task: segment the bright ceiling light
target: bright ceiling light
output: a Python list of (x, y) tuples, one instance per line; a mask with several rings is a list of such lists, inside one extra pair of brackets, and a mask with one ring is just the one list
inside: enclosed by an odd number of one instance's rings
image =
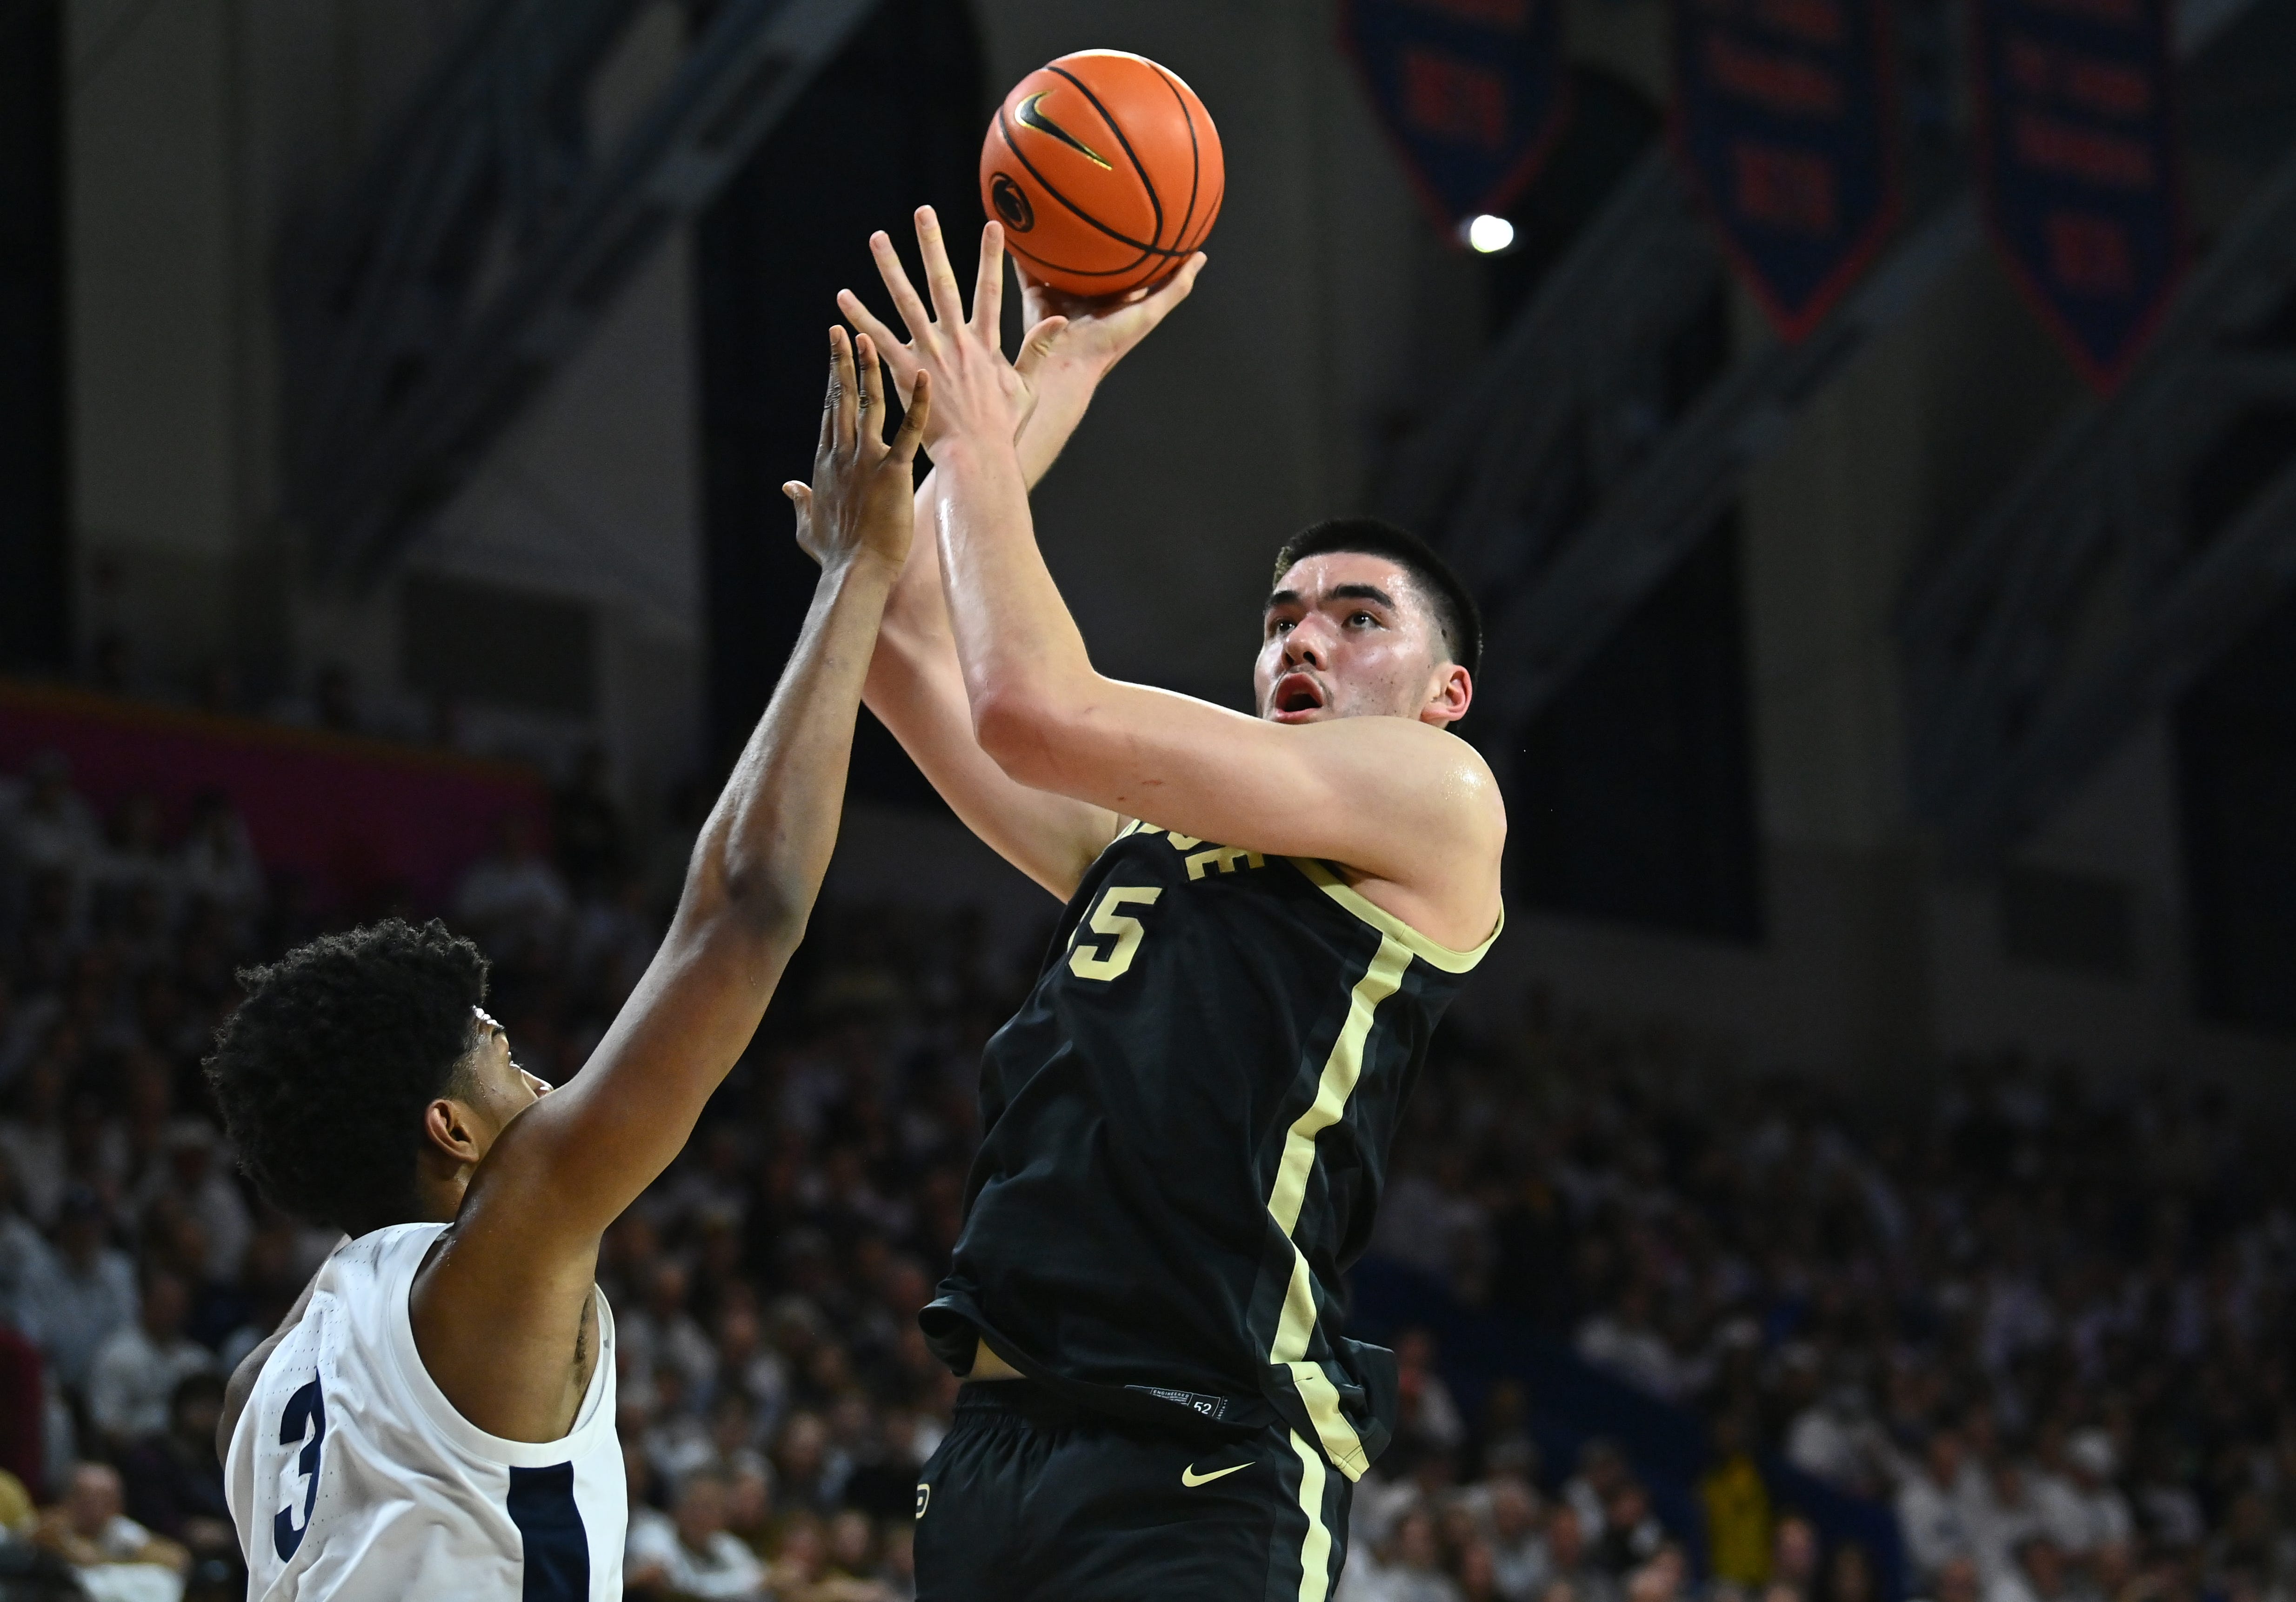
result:
[(1505, 218), (1483, 213), (1473, 218), (1465, 225), (1464, 234), (1469, 246), (1478, 253), (1490, 254), (1505, 251), (1513, 243), (1515, 228)]

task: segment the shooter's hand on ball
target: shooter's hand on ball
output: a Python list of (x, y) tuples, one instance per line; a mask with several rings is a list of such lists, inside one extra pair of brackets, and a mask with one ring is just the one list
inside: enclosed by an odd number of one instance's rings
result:
[(906, 562), (913, 534), (914, 460), (931, 415), (931, 382), (923, 374), (916, 374), (904, 422), (890, 446), (882, 436), (886, 412), (882, 361), (868, 334), (851, 341), (843, 327), (831, 329), (831, 367), (811, 486), (791, 481), (783, 489), (798, 509), (798, 543), (824, 570), (855, 560), (876, 560), (897, 574)]
[(872, 234), (871, 246), (880, 274), (911, 337), (905, 345), (849, 291), (840, 291), (838, 303), (850, 321), (890, 355), (897, 383), (906, 391), (914, 373), (931, 372), (936, 414), (926, 434), (927, 447), (953, 431), (994, 433), (1008, 440), (1016, 437), (1034, 405), (1030, 374), (1055, 348), (1066, 319), (1049, 317), (1029, 330), (1019, 363), (1007, 362), (1001, 349), (1004, 251), (1002, 229), (993, 221), (984, 228), (970, 318), (933, 210), (928, 206), (916, 212), (917, 234), (931, 300), (931, 311), (917, 294), (886, 233)]
[(1095, 383), (1188, 296), (1209, 258), (1200, 251), (1159, 283), (1111, 297), (1087, 299), (1065, 292), (1038, 280), (1016, 260), (1026, 314), (1032, 324), (1063, 319), (1066, 329), (1046, 359), (1046, 368), (1078, 373)]

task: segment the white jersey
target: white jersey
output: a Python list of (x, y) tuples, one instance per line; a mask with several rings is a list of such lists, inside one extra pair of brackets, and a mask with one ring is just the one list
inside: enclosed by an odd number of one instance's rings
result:
[(387, 1227), (340, 1245), (322, 1268), (304, 1315), (270, 1355), (234, 1432), (226, 1463), (227, 1499), (250, 1574), (250, 1602), (408, 1602), (446, 1597), (508, 1602), (604, 1602), (620, 1597), (627, 1500), (616, 1425), (614, 1327), (603, 1294), (596, 1294), (600, 1347), (594, 1376), (570, 1433), (557, 1442), (535, 1445), (483, 1433), (459, 1414), (426, 1371), (414, 1343), (408, 1306), (414, 1277), (443, 1224)]

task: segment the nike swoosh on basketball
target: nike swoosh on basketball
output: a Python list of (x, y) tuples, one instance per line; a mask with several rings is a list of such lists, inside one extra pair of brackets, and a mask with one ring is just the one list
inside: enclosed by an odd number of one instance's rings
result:
[(1248, 1461), (1201, 1475), (1196, 1474), (1192, 1464), (1184, 1470), (1182, 1476), (1184, 1487), (1193, 1489), (1253, 1466), (1253, 1462)]
[(1114, 170), (1110, 161), (1066, 129), (1054, 123), (1039, 110), (1040, 103), (1052, 92), (1045, 91), (1032, 94), (1025, 99), (1019, 109), (1019, 119), (1023, 125), (1045, 133), (1076, 151), (1103, 169)]

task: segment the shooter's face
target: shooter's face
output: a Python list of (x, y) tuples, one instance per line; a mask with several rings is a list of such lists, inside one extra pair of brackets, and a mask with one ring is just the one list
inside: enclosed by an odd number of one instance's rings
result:
[(1447, 725), (1466, 711), (1466, 681), (1464, 672), (1449, 662), (1439, 626), (1410, 572), (1389, 559), (1365, 554), (1337, 552), (1302, 559), (1280, 578), (1263, 614), (1263, 644), (1255, 666), (1255, 702), (1259, 716), (1279, 723), (1296, 724), (1362, 716), (1395, 716)]

